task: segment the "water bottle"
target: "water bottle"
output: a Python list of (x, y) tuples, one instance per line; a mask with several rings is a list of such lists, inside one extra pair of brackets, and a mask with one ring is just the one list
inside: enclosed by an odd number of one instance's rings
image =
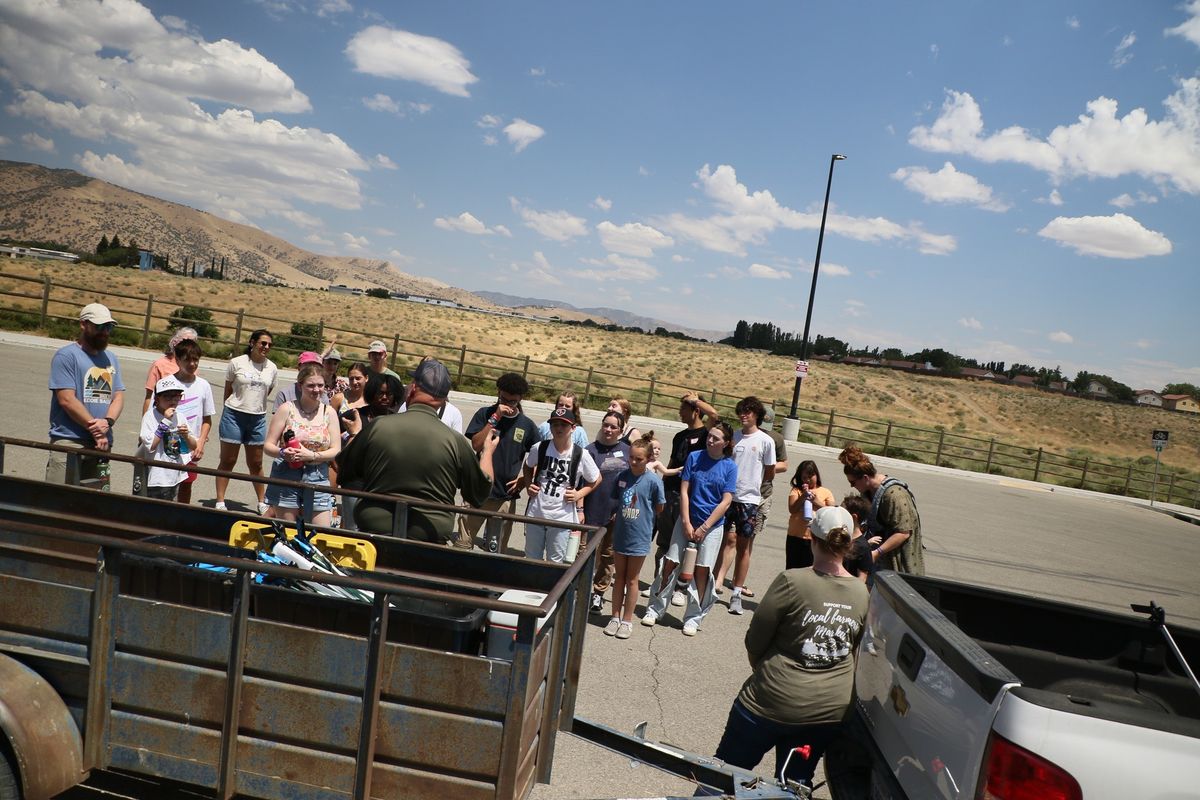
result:
[(811, 500), (811, 496), (806, 483), (802, 487), (802, 491), (804, 492), (803, 517), (806, 522), (810, 521), (814, 515), (814, 508)]
[(109, 458), (101, 458), (97, 460), (97, 468), (98, 488), (102, 491), (111, 491), (110, 480), (111, 482), (111, 471)]
[(581, 531), (577, 530), (570, 531), (565, 555), (564, 563), (573, 563), (578, 555), (581, 543)]
[(176, 429), (175, 434), (179, 442), (179, 452), (181, 456), (185, 456), (189, 454), (190, 450), (188, 443), (188, 436), (180, 432)]
[(694, 542), (689, 542), (684, 552), (680, 569), (680, 578), (684, 583), (691, 581), (693, 577), (698, 555), (698, 545)]
[[(292, 429), (286, 429), (283, 435), (283, 443), (284, 449), (295, 448), (299, 447), (299, 443)], [(284, 459), (289, 466), (297, 469), (302, 466), (302, 462), (298, 460)]]

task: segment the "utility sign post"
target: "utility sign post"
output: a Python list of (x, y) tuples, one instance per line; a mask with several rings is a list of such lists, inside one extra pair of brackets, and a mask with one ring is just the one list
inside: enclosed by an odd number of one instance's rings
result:
[(1157, 485), (1157, 481), (1162, 451), (1167, 444), (1169, 439), (1169, 433), (1167, 430), (1157, 429), (1153, 430), (1151, 440), (1156, 453), (1155, 469), (1150, 500), (1151, 507), (1153, 507), (1155, 500)]
[(795, 378), (802, 379), (807, 377), (809, 369), (808, 361), (802, 360), (797, 360), (795, 363)]

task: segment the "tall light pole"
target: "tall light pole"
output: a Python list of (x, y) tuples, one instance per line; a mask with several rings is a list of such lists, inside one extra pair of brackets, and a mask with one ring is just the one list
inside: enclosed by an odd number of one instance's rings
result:
[[(831, 155), (825, 198), (820, 227), (815, 261), (813, 271), (801, 348), (800, 360), (806, 360), (808, 355), (810, 325), (820, 264), (834, 168), (837, 161), (846, 159), (845, 155), (835, 153)], [(784, 437), (794, 440), (799, 432), (799, 421), (797, 410), (803, 377), (796, 375), (790, 413), (785, 423)]]

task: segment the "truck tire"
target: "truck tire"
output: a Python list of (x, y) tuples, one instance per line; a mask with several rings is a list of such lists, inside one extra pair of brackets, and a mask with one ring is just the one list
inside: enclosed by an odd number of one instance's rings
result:
[(15, 767), (11, 759), (11, 755), (7, 747), (0, 741), (0, 800), (20, 800), (21, 796), (20, 788)]

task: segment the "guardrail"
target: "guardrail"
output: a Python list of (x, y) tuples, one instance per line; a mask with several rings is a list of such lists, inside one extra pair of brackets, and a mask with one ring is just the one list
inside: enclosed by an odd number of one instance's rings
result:
[[(5, 312), (20, 324), (74, 337), (80, 298), (67, 291), (105, 300), (120, 323), (111, 340), (116, 344), (160, 348), (168, 339), (172, 320), (185, 325), (171, 313), (184, 305), (209, 311), (218, 336), (201, 338), (208, 356), (220, 359), (239, 352), (255, 328), (274, 329), (276, 356), (320, 349), (334, 337), (346, 360), (366, 360), (366, 347), (375, 339), (390, 343), (390, 368), (401, 371), (413, 366), (428, 354), (440, 359), (452, 373), (456, 390), (490, 394), (494, 391), (494, 380), (504, 372), (519, 372), (529, 382), (533, 399), (551, 399), (564, 388), (575, 388), (584, 407), (603, 408), (615, 396), (628, 398), (635, 414), (672, 418), (681, 396), (692, 391), (707, 400), (723, 417), (731, 417), (740, 395), (668, 382), (652, 375), (641, 380), (627, 374), (544, 361), (532, 357), (429, 342), (419, 339), (339, 327), (319, 318), (314, 335), (288, 333), (296, 320), (272, 316), (247, 308), (230, 309), (197, 305), (194, 300), (118, 293), (2, 272), (0, 277), (38, 286), (38, 291), (23, 292), (0, 290), (0, 294), (21, 302)], [(834, 446), (856, 440), (866, 452), (908, 460), (1148, 499), (1200, 508), (1200, 478), (1164, 465), (1158, 478), (1135, 462), (1117, 465), (1089, 456), (1075, 456), (947, 431), (839, 413), (834, 408), (798, 407), (802, 441)], [(770, 401), (778, 414), (788, 406), (782, 401)]]

